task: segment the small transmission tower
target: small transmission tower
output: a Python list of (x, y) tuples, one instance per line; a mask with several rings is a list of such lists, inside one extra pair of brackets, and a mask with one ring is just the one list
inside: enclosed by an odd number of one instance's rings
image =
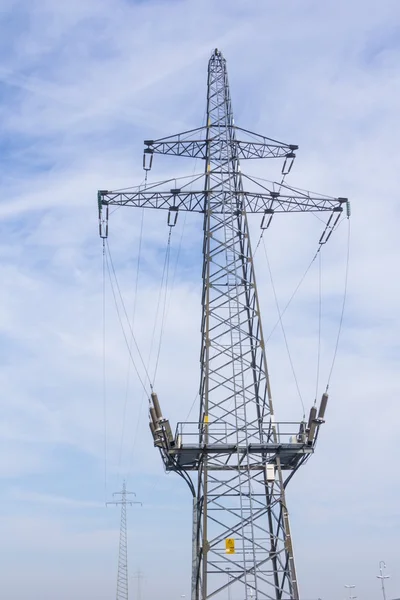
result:
[[(311, 212), (327, 213), (328, 218), (319, 243), (327, 242), (347, 203), (347, 199), (316, 195), (288, 186), (283, 180), (292, 168), (297, 146), (279, 142), (234, 125), (225, 58), (216, 49), (209, 60), (207, 94), (207, 120), (205, 126), (169, 137), (145, 141), (143, 166), (147, 172), (151, 167), (155, 153), (204, 159), (204, 173), (185, 182), (173, 180), (143, 187), (115, 192), (101, 190), (98, 194), (100, 237), (107, 238), (109, 205), (144, 207), (168, 210), (168, 226), (174, 227), (180, 211), (191, 211), (203, 214), (203, 243), (200, 402), (199, 419), (194, 423), (178, 423), (174, 435), (167, 419), (163, 416), (157, 395), (151, 394), (150, 424), (155, 446), (159, 448), (166, 470), (178, 473), (188, 484), (193, 497), (192, 574), (191, 600), (226, 599), (227, 595), (235, 600), (299, 600), (299, 593), (285, 489), (293, 474), (313, 453), (318, 430), (323, 421), (328, 396), (323, 395), (319, 411), (313, 406), (308, 422), (280, 423), (276, 421), (272, 399), (247, 217), (248, 212), (262, 214), (261, 228), (267, 229), (276, 213)], [(242, 173), (239, 160), (263, 158), (283, 159), (282, 182), (260, 183)]]
[(127, 506), (131, 506), (135, 504), (142, 504), (138, 502), (127, 500), (127, 495), (136, 495), (132, 492), (128, 492), (126, 489), (126, 483), (124, 480), (121, 492), (115, 492), (112, 496), (120, 496), (120, 499), (106, 504), (121, 505), (120, 535), (119, 544), (118, 569), (116, 600), (128, 600), (128, 570), (127, 547)]

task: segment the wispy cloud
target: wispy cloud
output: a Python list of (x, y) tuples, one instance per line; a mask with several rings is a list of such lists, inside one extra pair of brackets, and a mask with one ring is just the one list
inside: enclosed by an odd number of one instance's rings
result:
[[(399, 318), (397, 163), (399, 75), (398, 2), (304, 2), (300, 4), (228, 1), (198, 3), (194, 0), (156, 2), (73, 0), (65, 4), (42, 0), (31, 5), (11, 0), (1, 3), (0, 140), (1, 169), (0, 232), (1, 447), (2, 541), (9, 551), (4, 589), (9, 600), (31, 597), (52, 598), (55, 594), (46, 579), (57, 587), (59, 598), (107, 598), (114, 593), (119, 511), (100, 509), (104, 495), (104, 443), (102, 367), (102, 248), (97, 236), (96, 190), (118, 188), (142, 182), (142, 140), (201, 125), (204, 112), (207, 59), (214, 46), (222, 49), (228, 61), (236, 123), (300, 146), (290, 183), (334, 195), (350, 196), (353, 205), (351, 261), (345, 324), (331, 387), (331, 402), (315, 458), (294, 478), (289, 495), (303, 597), (333, 598), (343, 592), (342, 583), (357, 582), (359, 596), (371, 600), (377, 591), (372, 574), (383, 557), (391, 568), (391, 592), (396, 593), (397, 540), (388, 522), (398, 523), (398, 483), (391, 463), (397, 452)], [(123, 475), (145, 505), (140, 514), (132, 510), (131, 566), (149, 572), (155, 566), (163, 576), (148, 585), (148, 594), (164, 593), (168, 581), (171, 599), (189, 590), (190, 500), (183, 483), (165, 475), (147, 432), (146, 399), (129, 366), (125, 347), (109, 288), (107, 292), (107, 497), (121, 485)], [(182, 248), (168, 311), (157, 379), (159, 397), (174, 422), (185, 418), (197, 392), (200, 313), (201, 220), (180, 215), (172, 240), (172, 260), (176, 260), (182, 234)], [(317, 218), (275, 218), (266, 240), (279, 301), (284, 306), (315, 252), (322, 225)], [(316, 261), (284, 318), (300, 387), (307, 407), (314, 399), (316, 374), (318, 265)], [(149, 356), (167, 233), (165, 214), (145, 214), (135, 329), (144, 357)], [(348, 223), (343, 223), (322, 252), (323, 312), (321, 382), (325, 385), (333, 354), (342, 299)], [(123, 208), (112, 216), (110, 243), (127, 309), (132, 313), (141, 213)], [(278, 327), (267, 344), (276, 410), (280, 418), (301, 417), (302, 410)], [(258, 248), (256, 263), (265, 332), (276, 324), (276, 312), (262, 247)], [(153, 170), (155, 179), (194, 172), (192, 162), (155, 159)], [(274, 165), (255, 163), (241, 167), (258, 176), (274, 178)], [(254, 246), (259, 235), (259, 221), (251, 219)], [(127, 405), (121, 453), (121, 433), (126, 397)], [(150, 365), (153, 372), (157, 345), (156, 336)], [(27, 578), (14, 577), (23, 570)]]

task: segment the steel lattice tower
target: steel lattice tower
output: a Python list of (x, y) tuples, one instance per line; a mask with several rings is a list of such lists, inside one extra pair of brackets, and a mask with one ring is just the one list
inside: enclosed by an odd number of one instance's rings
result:
[[(285, 493), (286, 484), (294, 473), (311, 455), (326, 406), (327, 394), (323, 396), (319, 412), (313, 407), (308, 423), (278, 423), (274, 415), (247, 218), (247, 213), (262, 213), (262, 226), (268, 227), (274, 214), (282, 212), (326, 212), (330, 215), (319, 243), (327, 241), (347, 202), (345, 198), (312, 195), (281, 183), (256, 185), (254, 179), (245, 177), (253, 189), (245, 191), (239, 159), (283, 158), (283, 176), (290, 171), (297, 146), (285, 144), (237, 127), (233, 119), (225, 59), (216, 49), (209, 60), (207, 96), (207, 123), (203, 127), (166, 138), (145, 141), (144, 169), (150, 169), (154, 153), (202, 158), (205, 164), (202, 188), (192, 191), (200, 177), (166, 191), (157, 184), (123, 192), (98, 191), (100, 235), (107, 238), (109, 204), (168, 209), (168, 225), (175, 225), (179, 210), (197, 211), (204, 215), (200, 404), (199, 422), (179, 423), (173, 436), (168, 420), (163, 417), (156, 393), (151, 393), (150, 425), (155, 445), (159, 448), (167, 470), (174, 470), (187, 481), (193, 496), (193, 533), (192, 600), (206, 600), (212, 597), (224, 598), (232, 592), (234, 600), (253, 597), (259, 600), (299, 599), (299, 594)], [(197, 481), (191, 477), (191, 472), (197, 473)]]
[(113, 494), (115, 496), (121, 496), (121, 499), (107, 504), (121, 505), (120, 535), (119, 542), (118, 568), (117, 579), (117, 585), (116, 600), (128, 600), (128, 575), (127, 540), (127, 505), (140, 504), (139, 502), (127, 501), (127, 495), (135, 493), (126, 491), (126, 484), (124, 480), (122, 490)]

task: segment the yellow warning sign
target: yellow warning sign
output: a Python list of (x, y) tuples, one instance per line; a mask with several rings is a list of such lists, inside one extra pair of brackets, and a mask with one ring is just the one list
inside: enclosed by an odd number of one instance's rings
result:
[(235, 552), (235, 540), (232, 538), (227, 538), (225, 541), (226, 549), (226, 553), (229, 554), (234, 554)]

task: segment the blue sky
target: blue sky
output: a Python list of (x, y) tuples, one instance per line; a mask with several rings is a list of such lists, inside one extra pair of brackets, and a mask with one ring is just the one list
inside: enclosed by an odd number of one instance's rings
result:
[[(348, 196), (352, 203), (351, 265), (345, 324), (331, 388), (331, 401), (315, 457), (292, 481), (288, 497), (302, 597), (330, 600), (344, 595), (344, 584), (356, 583), (358, 597), (371, 600), (379, 593), (378, 564), (383, 558), (389, 567), (388, 599), (400, 596), (398, 533), (400, 527), (398, 465), (399, 384), (397, 370), (399, 357), (398, 208), (399, 70), (399, 2), (307, 0), (300, 3), (232, 0), (128, 1), (118, 0), (23, 1), (3, 0), (0, 10), (0, 155), (1, 159), (0, 242), (0, 381), (1, 385), (0, 462), (1, 593), (9, 600), (41, 600), (94, 597), (105, 600), (115, 595), (119, 510), (104, 506), (128, 474), (128, 485), (144, 504), (129, 511), (130, 575), (140, 568), (144, 575), (143, 598), (162, 594), (170, 600), (190, 591), (190, 497), (182, 482), (163, 473), (157, 452), (152, 448), (141, 389), (128, 367), (128, 359), (109, 289), (107, 293), (107, 475), (105, 484), (102, 366), (102, 259), (97, 227), (96, 191), (140, 184), (143, 139), (167, 135), (203, 124), (207, 62), (213, 48), (219, 47), (227, 59), (236, 124), (300, 146), (289, 183), (331, 195)], [(182, 237), (182, 248), (170, 299), (156, 387), (173, 423), (186, 417), (198, 387), (201, 219), (181, 216), (172, 238), (172, 265)], [(302, 216), (275, 219), (266, 239), (279, 300), (284, 305), (314, 254), (322, 225), (312, 216)], [(284, 319), (300, 385), (307, 407), (313, 401), (316, 369), (318, 264), (314, 265)], [(135, 326), (144, 357), (149, 353), (167, 233), (166, 213), (146, 212)], [(325, 382), (332, 358), (343, 290), (347, 232), (344, 222), (323, 251), (323, 315), (321, 381)], [(118, 211), (111, 218), (110, 243), (128, 311), (132, 310), (141, 212), (127, 209)], [(301, 410), (279, 328), (267, 346), (277, 418), (301, 418)], [(277, 319), (265, 258), (260, 247), (256, 261), (265, 332), (270, 332)], [(156, 157), (152, 173), (154, 180), (200, 171), (203, 165)], [(241, 168), (271, 180), (279, 175), (274, 164), (259, 162)], [(258, 219), (250, 220), (255, 241), (260, 233)], [(125, 432), (121, 445), (122, 418), (127, 397)]]

